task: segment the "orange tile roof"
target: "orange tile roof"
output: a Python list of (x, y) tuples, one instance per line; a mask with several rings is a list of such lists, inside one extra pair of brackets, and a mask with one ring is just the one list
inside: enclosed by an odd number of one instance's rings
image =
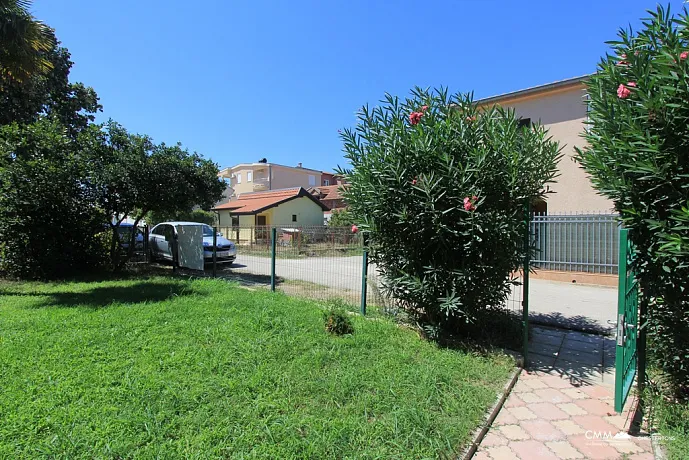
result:
[(311, 191), (315, 191), (320, 194), (324, 194), (322, 200), (332, 200), (343, 199), (339, 189), (342, 187), (347, 187), (347, 185), (332, 185), (328, 186), (320, 186), (309, 189)]
[(301, 187), (292, 188), (268, 191), (244, 193), (240, 194), (237, 200), (217, 206), (213, 210), (230, 210), (232, 214), (254, 214), (299, 197), (305, 196), (311, 199), (325, 209), (325, 206), (314, 197)]

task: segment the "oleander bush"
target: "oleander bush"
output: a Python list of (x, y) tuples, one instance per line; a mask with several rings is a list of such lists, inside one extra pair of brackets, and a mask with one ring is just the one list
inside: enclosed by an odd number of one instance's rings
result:
[(689, 19), (686, 10), (674, 18), (667, 9), (660, 7), (645, 20), (641, 31), (620, 30), (618, 40), (611, 42), (612, 52), (600, 60), (597, 71), (588, 82), (590, 124), (585, 137), (589, 145), (578, 153), (578, 158), (599, 192), (612, 200), (636, 248), (636, 261), (634, 265), (642, 291), (642, 301), (648, 304), (649, 351), (654, 363), (664, 372), (668, 387), (679, 398), (689, 398)]
[(479, 314), (503, 308), (514, 280), (513, 275), (519, 268), (525, 255), (525, 219), (528, 202), (545, 197), (544, 185), (554, 180), (560, 155), (559, 147), (542, 126), (524, 126), (513, 111), (497, 107), (478, 108), (471, 94), (448, 95), (445, 89), (430, 91), (417, 88), (405, 100), (389, 95), (375, 108), (363, 107), (359, 113), (357, 127), (341, 132), (345, 155), (352, 167), (340, 170), (351, 184), (343, 193), (358, 230), (364, 234), (370, 247), (371, 258), (382, 275), (384, 293), (391, 297), (424, 328), (431, 337), (456, 332)]

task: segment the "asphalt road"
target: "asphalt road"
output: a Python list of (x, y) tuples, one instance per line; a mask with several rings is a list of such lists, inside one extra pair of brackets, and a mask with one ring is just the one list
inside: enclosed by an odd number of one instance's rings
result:
[[(617, 300), (617, 292), (616, 288), (531, 279), (530, 283), (529, 300), (530, 317), (534, 320), (551, 324), (580, 329), (595, 329), (612, 330), (616, 318)], [(314, 257), (299, 259), (276, 259), (276, 275), (287, 280), (295, 280), (327, 286), (334, 289), (358, 292), (361, 287), (362, 261), (360, 257)], [(232, 267), (232, 272), (270, 276), (270, 257), (250, 256), (239, 254), (236, 262)], [(511, 299), (518, 299), (522, 287), (517, 287)], [(375, 267), (369, 266), (369, 277), (375, 277)], [(518, 304), (514, 300), (507, 303), (510, 308), (516, 308)]]

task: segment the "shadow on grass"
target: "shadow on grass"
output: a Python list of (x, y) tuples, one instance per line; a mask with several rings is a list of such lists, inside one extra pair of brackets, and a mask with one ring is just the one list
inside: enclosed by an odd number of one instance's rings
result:
[(195, 293), (194, 289), (185, 284), (173, 280), (161, 282), (147, 281), (140, 281), (127, 286), (98, 286), (77, 292), (73, 291), (62, 291), (58, 290), (45, 292), (19, 292), (8, 290), (0, 290), (0, 295), (5, 296), (40, 297), (45, 298), (29, 308), (47, 308), (51, 307), (58, 308), (86, 307), (96, 309), (102, 308), (117, 303), (123, 303), (134, 304), (148, 302), (159, 302), (175, 297), (191, 295)]
[[(212, 264), (205, 264), (204, 271), (200, 271), (183, 268), (178, 268), (175, 274), (170, 263), (156, 263), (154, 264), (143, 264), (136, 266), (132, 266), (128, 269), (131, 276), (152, 276), (175, 277), (199, 277), (212, 278)], [(234, 271), (237, 269), (245, 268), (245, 265), (236, 263), (230, 264), (219, 264), (216, 268), (216, 278), (236, 282), (242, 286), (249, 287), (270, 287), (271, 275), (254, 274), (241, 271)], [(276, 276), (276, 286), (285, 282), (284, 278)]]

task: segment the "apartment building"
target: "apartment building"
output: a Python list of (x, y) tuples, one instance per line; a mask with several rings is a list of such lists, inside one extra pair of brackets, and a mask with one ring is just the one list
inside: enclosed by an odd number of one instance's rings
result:
[(228, 184), (228, 191), (226, 195), (229, 201), (235, 199), (243, 193), (258, 192), (298, 187), (309, 188), (322, 185), (323, 172), (303, 167), (301, 163), (294, 167), (272, 163), (264, 159), (254, 163), (244, 163), (223, 169), (219, 173), (219, 177), (223, 178)]

